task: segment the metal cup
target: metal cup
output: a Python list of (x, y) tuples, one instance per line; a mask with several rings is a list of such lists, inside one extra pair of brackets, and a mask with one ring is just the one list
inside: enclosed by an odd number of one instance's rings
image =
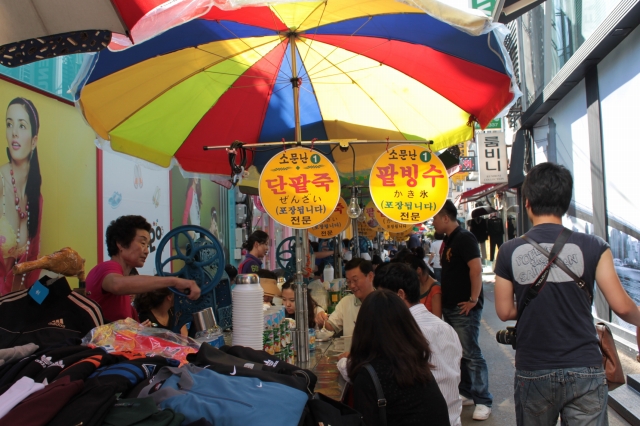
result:
[(213, 310), (210, 306), (209, 308), (193, 313), (193, 324), (195, 328), (196, 332), (208, 330), (217, 327), (217, 325)]

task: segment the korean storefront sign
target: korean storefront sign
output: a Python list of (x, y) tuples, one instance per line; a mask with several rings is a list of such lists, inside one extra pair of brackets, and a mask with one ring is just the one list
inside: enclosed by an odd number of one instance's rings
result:
[[(396, 222), (405, 225), (423, 222), (434, 216), (442, 207), (447, 198), (449, 187), (449, 180), (445, 166), (438, 157), (424, 146), (407, 144), (396, 146), (384, 152), (373, 165), (370, 177), (370, 190), (373, 201), (383, 215)], [(400, 229), (388, 229), (381, 223), (384, 228), (392, 232), (400, 232)]]
[[(502, 118), (498, 118), (493, 120), (489, 123), (485, 129), (486, 130), (502, 130), (502, 126), (503, 120)], [(480, 129), (480, 125), (476, 122), (474, 124), (476, 129)]]
[(309, 233), (319, 238), (332, 238), (344, 231), (350, 222), (350, 219), (347, 214), (347, 204), (343, 198), (340, 198), (339, 201), (330, 217), (321, 223), (309, 229)]
[(404, 224), (396, 222), (383, 215), (376, 207), (375, 216), (377, 220), (380, 227), (384, 230), (393, 233), (397, 233), (412, 229), (414, 224)]
[(481, 133), (477, 134), (477, 148), (479, 160), (478, 163), (480, 175), (480, 184), (504, 183), (508, 182), (507, 153), (504, 132), (492, 132), (490, 133)]
[(365, 219), (365, 223), (376, 232), (383, 232), (386, 230), (379, 224), (376, 213), (378, 210), (373, 201), (369, 201), (364, 209)]
[(373, 240), (376, 236), (376, 230), (368, 226), (366, 222), (362, 222), (358, 221), (357, 223), (358, 235), (361, 236), (367, 237), (368, 239)]
[(408, 240), (408, 239), (413, 232), (413, 227), (410, 229), (402, 232), (396, 233), (391, 233), (390, 236), (393, 239), (397, 241), (404, 241)]
[(265, 209), (270, 216), (279, 223), (285, 226), (298, 229), (307, 229), (319, 224), (328, 218), (333, 212), (340, 199), (340, 183), (338, 174), (333, 164), (323, 155), (308, 148), (296, 147), (280, 152), (267, 163), (260, 176), (259, 187), (259, 194)]

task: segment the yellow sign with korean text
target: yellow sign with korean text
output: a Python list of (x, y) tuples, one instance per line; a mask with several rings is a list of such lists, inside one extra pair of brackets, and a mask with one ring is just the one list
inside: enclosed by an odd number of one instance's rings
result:
[(361, 236), (367, 237), (368, 239), (373, 240), (376, 236), (376, 231), (372, 228), (368, 226), (366, 222), (361, 222), (357, 222), (358, 235)]
[(396, 222), (385, 216), (381, 213), (376, 206), (375, 215), (377, 220), (379, 224), (383, 229), (392, 233), (397, 233), (413, 229), (414, 224), (404, 224)]
[(402, 232), (396, 233), (391, 233), (390, 236), (397, 241), (404, 241), (408, 240), (413, 231), (412, 227), (411, 229)]
[(267, 163), (260, 176), (259, 187), (259, 194), (266, 212), (276, 221), (285, 226), (298, 229), (307, 229), (319, 224), (328, 218), (333, 212), (340, 199), (340, 182), (338, 174), (333, 164), (322, 154), (308, 148), (296, 147), (280, 152)]
[(308, 230), (309, 233), (319, 238), (331, 238), (336, 236), (346, 229), (350, 222), (350, 219), (347, 214), (347, 205), (344, 199), (340, 197), (339, 201), (330, 217), (321, 223), (313, 227)]
[[(369, 181), (371, 196), (375, 204), (383, 215), (398, 223), (405, 224), (413, 224), (426, 221), (435, 215), (442, 207), (447, 198), (449, 189), (449, 180), (445, 166), (440, 159), (425, 146), (405, 144), (395, 146), (384, 152), (375, 163), (372, 168)], [(399, 232), (390, 228), (389, 231)]]
[(378, 209), (373, 202), (374, 201), (369, 201), (364, 208), (365, 219), (365, 223), (375, 231), (378, 232), (383, 232), (384, 228), (381, 227), (375, 214)]

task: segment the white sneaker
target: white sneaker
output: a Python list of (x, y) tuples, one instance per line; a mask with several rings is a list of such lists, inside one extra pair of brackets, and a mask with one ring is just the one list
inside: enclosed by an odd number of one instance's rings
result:
[(465, 406), (470, 406), (475, 405), (473, 399), (465, 397), (466, 396), (460, 395), (459, 396), (462, 401), (462, 405)]
[(477, 404), (474, 411), (472, 418), (475, 420), (487, 420), (491, 413), (491, 407), (485, 406), (487, 405)]

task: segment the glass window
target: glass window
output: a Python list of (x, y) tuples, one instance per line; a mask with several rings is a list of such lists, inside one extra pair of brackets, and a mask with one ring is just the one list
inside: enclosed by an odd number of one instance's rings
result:
[(72, 96), (68, 93), (70, 87), (81, 67), (85, 54), (75, 54), (48, 59), (14, 68), (5, 67), (0, 65), (0, 73), (23, 83), (68, 100), (73, 100)]

